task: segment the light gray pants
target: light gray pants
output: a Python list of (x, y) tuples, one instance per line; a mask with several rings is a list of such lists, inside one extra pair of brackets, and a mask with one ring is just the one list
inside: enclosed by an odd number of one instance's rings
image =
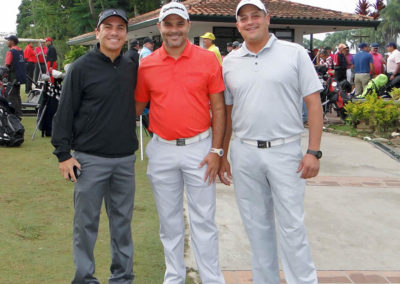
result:
[(278, 260), (277, 240), (276, 235), (278, 235), (279, 244), (283, 268), (287, 284), (317, 284), (317, 277), (315, 267), (311, 255), (304, 225), (304, 200), (305, 182), (296, 171), (302, 158), (302, 152), (300, 140), (271, 148), (262, 149), (241, 142), (239, 138), (235, 138), (231, 144), (231, 156), (233, 175), (236, 197), (242, 220), (250, 242), (252, 253), (253, 280), (255, 284), (280, 284), (280, 278)]
[(186, 190), (191, 236), (196, 261), (201, 279), (203, 284), (220, 284), (225, 283), (219, 267), (218, 252), (218, 232), (214, 220), (215, 214), (216, 192), (215, 184), (209, 185), (204, 179), (207, 166), (199, 168), (200, 163), (209, 152), (211, 147), (211, 136), (195, 143), (184, 146), (173, 145), (160, 141), (155, 135), (146, 148), (146, 153), (149, 159), (147, 174), (152, 185), (160, 223), (160, 237), (164, 247), (166, 270), (164, 278), (164, 284), (185, 284), (186, 270), (184, 259), (184, 250), (185, 228), (183, 206), (184, 185), (186, 186)]
[(368, 83), (371, 78), (371, 77), (369, 73), (357, 73), (359, 74), (355, 74), (355, 77), (354, 82), (356, 91), (355, 95), (357, 96), (362, 94), (365, 87)]
[(74, 196), (74, 206), (75, 210), (73, 239), (74, 259), (76, 271), (72, 284), (95, 283), (100, 283), (94, 276), (95, 270), (95, 262), (93, 252), (97, 236), (102, 202), (103, 198), (109, 220), (109, 225), (112, 263), (110, 267), (111, 273), (108, 283), (119, 283), (130, 284), (133, 280), (133, 245), (131, 233), (131, 223), (134, 203), (135, 183), (134, 167), (135, 155), (119, 158), (105, 158), (74, 151), (74, 156), (81, 165), (82, 173), (75, 185)]

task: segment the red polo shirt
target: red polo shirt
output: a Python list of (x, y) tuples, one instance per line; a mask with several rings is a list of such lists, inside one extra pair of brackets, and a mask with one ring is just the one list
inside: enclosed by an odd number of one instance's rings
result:
[(35, 51), (33, 49), (30, 45), (27, 45), (24, 50), (24, 57), (27, 62), (31, 62), (36, 63), (37, 61), (35, 54)]
[(45, 63), (45, 59), (43, 58), (43, 54), (44, 52), (45, 57), (47, 54), (47, 50), (48, 50), (46, 46), (42, 46), (43, 50), (43, 53), (42, 52), (40, 46), (37, 46), (35, 49), (35, 53), (38, 55), (39, 63)]
[(180, 57), (176, 60), (168, 55), (165, 50), (164, 45), (142, 61), (139, 67), (137, 85), (135, 93), (135, 99), (139, 102), (151, 102), (150, 111), (150, 130), (165, 139), (170, 140), (192, 137), (208, 129), (211, 125), (210, 110), (209, 103), (211, 94), (216, 94), (224, 91), (225, 88), (222, 76), (222, 69), (215, 55), (207, 50), (192, 44), (188, 40), (186, 46)]

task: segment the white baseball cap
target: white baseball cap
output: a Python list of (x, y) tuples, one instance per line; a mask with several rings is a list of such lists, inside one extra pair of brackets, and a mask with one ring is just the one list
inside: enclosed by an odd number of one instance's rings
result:
[(174, 14), (179, 16), (186, 20), (189, 20), (189, 15), (187, 10), (185, 6), (182, 4), (178, 2), (171, 2), (161, 7), (159, 18), (159, 22), (160, 22), (166, 17), (169, 15)]
[(241, 0), (236, 9), (236, 19), (238, 18), (238, 14), (240, 9), (245, 5), (253, 5), (262, 10), (266, 13), (267, 13), (267, 8), (266, 10), (265, 6), (261, 0)]

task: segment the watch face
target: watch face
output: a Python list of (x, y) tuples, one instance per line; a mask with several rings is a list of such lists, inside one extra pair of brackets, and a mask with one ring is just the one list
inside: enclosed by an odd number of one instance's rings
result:
[(322, 152), (321, 151), (317, 151), (316, 157), (319, 159), (322, 157)]

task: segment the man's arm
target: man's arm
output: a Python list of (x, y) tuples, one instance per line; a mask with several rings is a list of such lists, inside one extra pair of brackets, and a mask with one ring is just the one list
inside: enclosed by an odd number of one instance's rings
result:
[(232, 133), (232, 113), (233, 105), (226, 105), (226, 124), (225, 135), (223, 141), (223, 146), (224, 154), (222, 158), (221, 159), (221, 164), (219, 172), (219, 177), (222, 182), (227, 185), (231, 185), (230, 184), (232, 180), (232, 176), (230, 168), (230, 165), (228, 161), (228, 151)]
[(79, 162), (71, 156), (72, 131), (75, 111), (76, 112), (79, 107), (81, 90), (80, 83), (80, 75), (74, 70), (74, 66), (72, 66), (64, 80), (64, 82), (60, 99), (60, 103), (56, 113), (53, 119), (53, 130), (51, 142), (55, 149), (53, 153), (57, 156), (59, 163), (59, 169), (63, 177), (68, 181), (70, 176), (75, 183), (76, 180), (73, 170), (74, 165), (81, 169)]
[[(225, 122), (226, 118), (224, 98), (223, 93), (210, 94), (211, 109), (212, 111), (212, 148), (222, 148), (223, 141), (225, 133)], [(207, 163), (207, 169), (206, 174), (204, 180), (209, 180), (209, 184), (215, 182), (216, 175), (218, 174), (220, 163), (220, 157), (215, 153), (209, 153), (203, 160), (200, 165), (201, 168)]]
[(146, 106), (148, 102), (140, 102), (136, 101), (135, 103), (136, 109), (136, 116), (140, 116), (143, 112), (143, 111)]
[(371, 72), (370, 71), (371, 74), (375, 74), (375, 69), (373, 63), (370, 63), (369, 66), (370, 66), (370, 70)]
[[(316, 151), (320, 150), (320, 146), (322, 133), (323, 123), (322, 109), (319, 91), (304, 98), (308, 111), (309, 137), (308, 149)], [(318, 175), (320, 164), (319, 160), (313, 155), (309, 154), (305, 154), (299, 165), (297, 172), (302, 172), (301, 178), (306, 179), (314, 177)]]
[(7, 51), (5, 59), (5, 65), (9, 68), (11, 65), (13, 60), (13, 56), (11, 51), (9, 51), (11, 50)]
[(398, 63), (397, 64), (396, 69), (393, 73), (390, 78), (390, 80), (393, 80), (396, 75), (399, 74), (400, 66), (400, 62)]

